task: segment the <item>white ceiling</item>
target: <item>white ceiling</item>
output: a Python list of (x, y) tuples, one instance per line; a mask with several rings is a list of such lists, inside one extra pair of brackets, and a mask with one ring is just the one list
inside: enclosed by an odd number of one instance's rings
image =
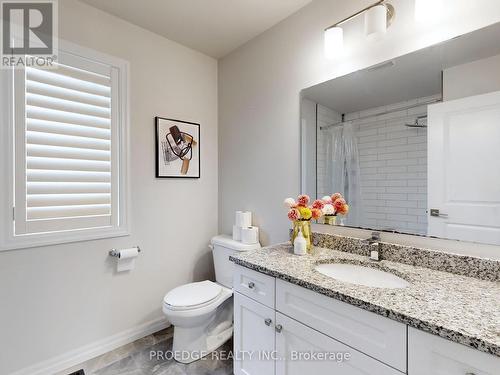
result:
[(370, 68), (331, 80), (303, 90), (302, 95), (318, 103), (335, 110), (340, 113), (349, 113), (441, 93), (442, 89), (441, 73), (444, 69), (488, 57), (500, 55), (500, 22), (493, 25), (445, 42), (397, 58)]
[(289, 16), (313, 0), (80, 0), (86, 3), (172, 40), (216, 58), (222, 57)]

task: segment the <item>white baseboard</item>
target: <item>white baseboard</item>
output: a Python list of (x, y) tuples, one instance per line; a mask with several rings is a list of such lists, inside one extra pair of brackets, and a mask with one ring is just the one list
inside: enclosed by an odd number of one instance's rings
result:
[(149, 322), (143, 324), (79, 348), (19, 370), (10, 375), (52, 375), (108, 352), (141, 338), (168, 327), (170, 324), (164, 317), (159, 319)]

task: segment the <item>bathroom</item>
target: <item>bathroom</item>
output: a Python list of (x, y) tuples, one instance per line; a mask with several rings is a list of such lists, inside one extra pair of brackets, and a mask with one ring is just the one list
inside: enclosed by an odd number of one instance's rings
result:
[[(23, 133), (18, 137), (18, 120), (23, 118), (24, 104), (17, 102), (20, 67), (1, 69), (0, 374), (293, 374), (316, 369), (320, 374), (496, 374), (499, 368), (498, 128), (461, 134), (467, 137), (494, 135), (460, 143), (455, 164), (445, 171), (456, 172), (457, 164), (467, 164), (466, 172), (459, 168), (455, 193), (469, 192), (471, 199), (455, 212), (450, 205), (428, 204), (442, 173), (432, 174), (432, 167), (442, 167), (430, 154), (433, 107), (500, 91), (500, 74), (484, 74), (488, 69), (498, 69), (500, 6), (496, 0), (388, 0), (394, 12), (383, 35), (371, 40), (366, 35), (365, 15), (375, 0), (309, 0), (235, 1), (231, 6), (221, 1), (58, 0), (53, 31), (59, 45), (54, 46), (62, 62), (72, 66), (69, 55), (80, 56), (74, 67), (99, 72), (99, 82), (120, 82), (111, 103), (114, 130), (122, 136), (110, 142), (120, 142), (93, 155), (94, 162), (112, 160), (110, 178), (93, 186), (103, 190), (84, 192), (105, 200), (109, 193), (113, 198), (112, 221), (106, 227), (75, 233), (73, 220), (27, 220), (26, 211), (40, 214), (47, 191), (42, 189), (58, 180), (33, 181), (32, 200), (23, 175)], [(212, 281), (216, 285), (216, 247), (225, 248), (211, 239), (220, 235), (232, 236), (236, 211), (251, 212), (251, 226), (258, 227), (258, 243), (238, 254), (238, 265), (222, 291), (232, 293), (224, 302), (234, 310), (233, 335), (210, 355), (187, 364), (174, 359), (162, 359), (172, 349), (176, 328), (163, 311), (163, 298), (177, 288), (194, 282)], [(389, 291), (408, 303), (375, 299), (385, 288), (355, 286), (318, 273), (299, 281), (290, 264), (260, 257), (269, 251), (284, 254), (299, 268), (308, 265), (315, 257), (331, 257), (339, 249), (351, 261), (368, 261), (372, 251), (380, 244), (380, 261), (373, 261), (374, 268), (398, 265), (396, 274), (414, 285)], [(289, 236), (292, 226), (282, 202), (288, 197), (309, 194), (311, 201), (341, 192), (349, 205), (349, 214), (336, 218), (336, 225), (323, 225), (323, 217), (311, 224), (314, 233), (312, 255), (294, 255)], [(346, 315), (361, 319), (366, 329), (355, 343), (326, 327), (318, 327), (305, 314), (279, 307), (281, 287), (292, 298), (292, 288), (301, 283), (300, 299), (314, 298), (318, 311), (328, 311), (329, 303), (341, 303)], [(358, 147), (360, 205), (357, 206), (353, 184), (343, 184), (344, 191), (326, 177), (326, 146), (332, 139), (322, 135), (353, 126)], [(163, 145), (156, 138), (164, 122), (169, 130), (172, 120), (184, 132), (193, 128), (198, 141), (189, 143), (192, 154), (188, 175), (158, 167), (164, 163)], [(316, 343), (322, 351), (349, 352), (353, 358), (340, 365), (312, 360), (245, 362), (242, 351), (273, 353), (287, 344), (306, 354)], [(441, 270), (456, 287), (441, 290), (438, 287), (425, 289), (436, 298), (403, 292), (415, 286), (416, 268), (438, 284)], [(235, 306), (257, 306), (264, 315), (254, 315), (262, 325), (243, 331)], [(325, 30), (341, 21), (344, 44), (325, 51)], [(50, 102), (41, 98), (44, 86), (28, 82), (27, 104)], [(275, 328), (292, 334), (314, 331), (313, 341), (284, 341)], [(457, 211), (465, 220), (473, 220), (479, 231), (468, 230), (464, 221), (447, 229), (442, 226)], [(435, 348), (433, 353), (410, 351), (412, 340), (431, 340), (417, 348)], [(254, 282), (254, 291), (270, 285), (270, 294), (252, 298), (248, 282)], [(88, 163), (81, 170), (102, 173), (103, 163)], [(489, 158), (482, 168), (474, 168), (475, 155)], [(248, 334), (255, 346), (249, 348), (237, 344)], [(131, 258), (121, 260), (109, 254), (127, 250)], [(470, 205), (493, 206), (486, 212), (472, 212)], [(457, 50), (443, 51), (451, 44), (471, 39)], [(391, 78), (394, 70), (405, 68), (412, 73)], [(376, 332), (394, 328), (385, 341)], [(424, 55), (434, 50), (438, 54), (433, 64)], [(441, 330), (436, 331), (424, 323), (434, 319)], [(331, 87), (328, 97), (317, 94), (322, 87)], [(469, 64), (478, 60), (488, 66), (486, 70)], [(316, 282), (320, 287), (313, 291), (301, 287)], [(452, 77), (454, 67), (471, 67)], [(104, 74), (97, 60), (113, 68)], [(455, 295), (465, 281), (468, 286), (460, 296)], [(372, 240), (372, 232), (380, 232), (380, 240)], [(68, 198), (59, 190), (55, 200)], [(450, 305), (457, 309), (450, 317), (447, 312)], [(118, 272), (119, 264), (133, 269)], [(458, 98), (452, 92), (465, 90)], [(268, 247), (288, 243), (285, 248)]]

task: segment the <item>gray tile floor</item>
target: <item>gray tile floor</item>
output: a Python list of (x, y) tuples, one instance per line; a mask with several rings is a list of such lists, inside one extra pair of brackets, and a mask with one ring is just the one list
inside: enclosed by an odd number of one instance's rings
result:
[[(228, 375), (233, 374), (233, 365), (231, 359), (226, 359), (216, 355), (207, 357), (203, 359), (187, 365), (179, 363), (173, 360), (158, 359), (155, 357), (151, 359), (150, 351), (160, 351), (164, 352), (170, 350), (172, 346), (173, 332), (173, 326), (164, 330), (143, 338), (67, 370), (57, 375), (65, 375), (70, 373), (79, 369), (84, 369), (86, 375), (206, 375)], [(218, 349), (218, 353), (225, 354), (232, 350), (232, 342), (231, 340)]]

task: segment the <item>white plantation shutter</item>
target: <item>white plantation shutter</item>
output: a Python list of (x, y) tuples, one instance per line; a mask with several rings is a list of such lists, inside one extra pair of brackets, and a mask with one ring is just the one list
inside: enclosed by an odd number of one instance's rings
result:
[(15, 188), (14, 229), (15, 235), (68, 231), (118, 228), (123, 225), (125, 210), (123, 156), (125, 145), (124, 140), (125, 106), (123, 74), (117, 66), (72, 53), (59, 51), (58, 61), (55, 67), (47, 68), (28, 67), (14, 72), (15, 110)]

